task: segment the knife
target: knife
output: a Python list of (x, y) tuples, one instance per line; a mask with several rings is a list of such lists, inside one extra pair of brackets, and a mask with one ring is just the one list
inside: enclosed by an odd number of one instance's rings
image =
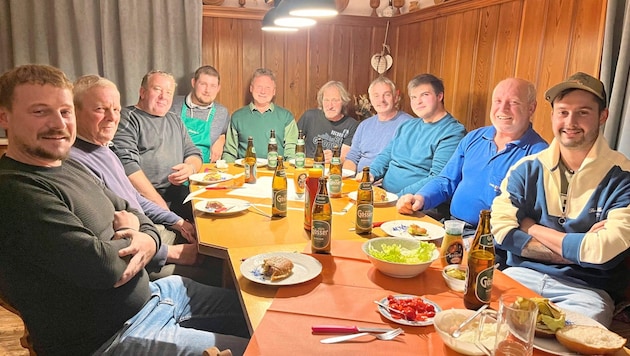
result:
[(349, 333), (370, 332), (375, 332), (379, 333), (391, 331), (393, 328), (375, 328), (365, 327), (349, 326), (327, 325), (316, 325), (312, 326), (312, 333), (325, 334), (345, 334)]
[[(379, 222), (374, 222), (372, 226), (375, 227), (380, 227), (384, 222), (385, 221), (381, 221)], [(353, 227), (348, 229), (350, 230), (348, 231), (353, 231), (357, 230)]]
[(226, 189), (231, 188), (229, 187), (224, 188), (223, 186), (218, 186), (218, 184), (232, 180), (241, 176), (244, 173), (242, 173), (232, 177), (231, 179), (224, 181), (217, 182), (211, 183), (203, 188), (201, 188), (195, 191), (188, 194), (182, 203), (183, 204), (184, 204), (191, 200), (195, 197), (202, 194), (207, 190)]

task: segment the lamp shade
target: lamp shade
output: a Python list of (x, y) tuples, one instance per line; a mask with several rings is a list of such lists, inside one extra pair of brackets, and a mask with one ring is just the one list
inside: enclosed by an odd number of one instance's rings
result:
[(291, 16), (310, 17), (332, 17), (338, 14), (337, 8), (335, 0), (283, 0), (289, 8), (289, 13)]
[(276, 15), (276, 8), (272, 8), (267, 12), (263, 18), (262, 23), (262, 30), (269, 32), (295, 32), (299, 29), (294, 27), (278, 26), (274, 22)]
[(305, 17), (294, 16), (289, 13), (292, 6), (292, 0), (284, 0), (279, 3), (275, 9), (275, 15), (274, 24), (278, 26), (293, 27), (309, 27), (315, 25), (317, 21), (311, 18)]

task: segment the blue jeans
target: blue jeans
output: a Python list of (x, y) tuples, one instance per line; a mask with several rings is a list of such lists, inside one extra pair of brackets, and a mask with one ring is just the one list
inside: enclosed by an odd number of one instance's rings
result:
[(152, 296), (139, 312), (125, 323), (121, 330), (97, 350), (94, 355), (191, 355), (200, 356), (206, 348), (215, 346), (222, 350), (228, 348), (236, 355), (243, 354), (249, 340), (249, 334), (238, 297), (234, 291), (200, 284), (184, 277), (173, 275), (150, 283)]
[(589, 317), (608, 327), (612, 321), (615, 304), (607, 292), (602, 290), (588, 287), (559, 279), (528, 268), (520, 267), (510, 267), (502, 271), (507, 275), (521, 283), (531, 290), (548, 299), (563, 309), (572, 311)]

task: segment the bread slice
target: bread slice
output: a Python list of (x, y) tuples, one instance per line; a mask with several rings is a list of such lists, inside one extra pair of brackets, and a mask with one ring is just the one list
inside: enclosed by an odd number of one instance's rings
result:
[(265, 259), (263, 263), (263, 274), (271, 279), (271, 281), (276, 281), (288, 277), (292, 272), (294, 266), (291, 260), (287, 258), (280, 256), (274, 256)]
[(559, 342), (570, 350), (586, 355), (604, 355), (613, 354), (619, 350), (625, 345), (627, 340), (617, 334), (602, 327), (579, 325), (569, 325), (556, 331), (556, 337)]

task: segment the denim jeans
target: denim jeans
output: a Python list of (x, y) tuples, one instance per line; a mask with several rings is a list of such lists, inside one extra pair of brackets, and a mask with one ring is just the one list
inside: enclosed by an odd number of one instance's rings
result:
[(563, 309), (575, 312), (589, 317), (608, 327), (612, 321), (615, 304), (607, 292), (602, 290), (588, 287), (559, 279), (528, 268), (520, 267), (509, 267), (502, 272), (521, 283), (531, 290), (548, 299)]
[(234, 291), (200, 284), (187, 278), (173, 275), (150, 283), (152, 296), (139, 312), (125, 323), (121, 330), (100, 347), (94, 355), (191, 355), (200, 356), (206, 348), (215, 346), (222, 350), (227, 348), (231, 349), (234, 355), (242, 355), (249, 340), (249, 334), (238, 297)]

